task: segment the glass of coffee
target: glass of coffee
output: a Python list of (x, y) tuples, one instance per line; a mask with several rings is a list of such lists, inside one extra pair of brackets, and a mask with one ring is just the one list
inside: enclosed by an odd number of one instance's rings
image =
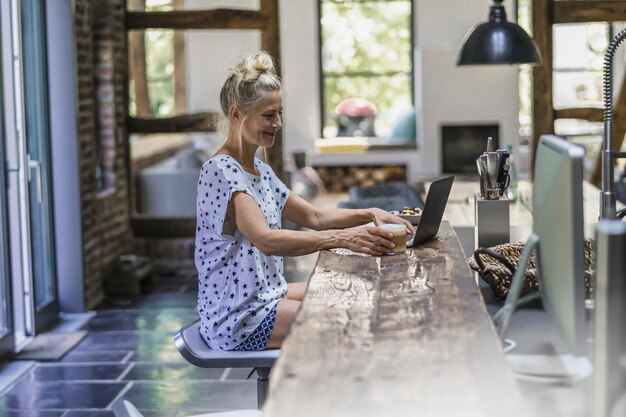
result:
[(406, 250), (406, 226), (401, 224), (384, 224), (377, 226), (383, 229), (389, 231), (393, 234), (392, 240), (395, 246), (391, 252), (385, 253), (388, 255), (392, 255), (404, 253)]

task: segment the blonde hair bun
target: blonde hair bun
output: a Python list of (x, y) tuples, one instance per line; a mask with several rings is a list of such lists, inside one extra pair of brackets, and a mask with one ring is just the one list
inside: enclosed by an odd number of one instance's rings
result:
[(248, 83), (257, 81), (262, 75), (267, 74), (276, 77), (275, 69), (273, 59), (267, 52), (259, 51), (257, 53), (246, 55), (239, 64), (229, 70), (228, 78), (233, 77), (237, 80), (237, 83), (244, 82)]
[(251, 81), (255, 81), (265, 74), (275, 74), (274, 64), (270, 55), (262, 50), (254, 54), (247, 55), (238, 66), (239, 69), (243, 77), (243, 81), (249, 82)]

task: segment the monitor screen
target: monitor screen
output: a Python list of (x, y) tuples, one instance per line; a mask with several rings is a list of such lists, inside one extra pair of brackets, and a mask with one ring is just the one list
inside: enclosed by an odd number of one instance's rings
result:
[(583, 176), (584, 149), (554, 135), (541, 135), (536, 155), (533, 188), (533, 232), (538, 238), (538, 260), (540, 289), (544, 305), (560, 327), (566, 340), (575, 353), (585, 354), (584, 259)]

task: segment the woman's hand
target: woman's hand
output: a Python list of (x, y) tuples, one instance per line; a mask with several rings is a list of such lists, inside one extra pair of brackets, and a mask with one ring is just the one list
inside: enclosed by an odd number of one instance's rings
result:
[(365, 253), (370, 255), (379, 256), (392, 251), (395, 246), (392, 241), (393, 234), (386, 230), (376, 227), (362, 227), (351, 229), (342, 230), (338, 232), (342, 242), (339, 246), (357, 252)]
[(373, 221), (376, 225), (387, 224), (385, 223), (398, 224), (404, 224), (407, 228), (408, 233), (411, 234), (415, 232), (415, 229), (411, 223), (407, 220), (403, 219), (396, 215), (390, 213), (384, 210), (377, 208), (370, 208), (369, 210)]

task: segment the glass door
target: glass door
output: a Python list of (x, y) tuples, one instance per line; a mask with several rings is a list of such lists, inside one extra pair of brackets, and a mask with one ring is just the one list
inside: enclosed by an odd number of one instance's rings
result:
[(2, 114), (4, 121), (3, 139), (5, 154), (7, 191), (5, 195), (9, 238), (6, 251), (10, 260), (10, 296), (12, 302), (13, 332), (17, 352), (33, 336), (54, 323), (58, 318), (59, 305), (57, 297), (53, 226), (52, 195), (50, 176), (50, 142), (48, 112), (47, 73), (46, 62), (44, 5), (42, 0), (25, 1), (12, 0), (0, 2), (0, 20), (2, 24), (2, 85), (4, 94)]
[[(8, 247), (9, 239), (7, 208), (7, 183), (5, 174), (6, 170), (5, 145), (4, 139), (3, 106), (2, 88), (0, 88), (0, 361), (4, 360), (13, 352), (14, 346), (12, 311), (10, 292), (10, 264)], [(0, 86), (2, 78), (2, 67), (0, 64)], [(1, 57), (2, 45), (0, 42), (0, 55)], [(0, 20), (0, 32), (1, 34), (2, 24)]]
[(23, 1), (22, 6), (22, 30), (24, 115), (26, 162), (29, 180), (30, 245), (35, 328), (36, 333), (49, 326), (58, 319), (59, 310), (56, 283), (56, 273), (54, 247), (50, 156), (50, 145), (47, 76), (45, 30), (45, 6), (43, 1)]

